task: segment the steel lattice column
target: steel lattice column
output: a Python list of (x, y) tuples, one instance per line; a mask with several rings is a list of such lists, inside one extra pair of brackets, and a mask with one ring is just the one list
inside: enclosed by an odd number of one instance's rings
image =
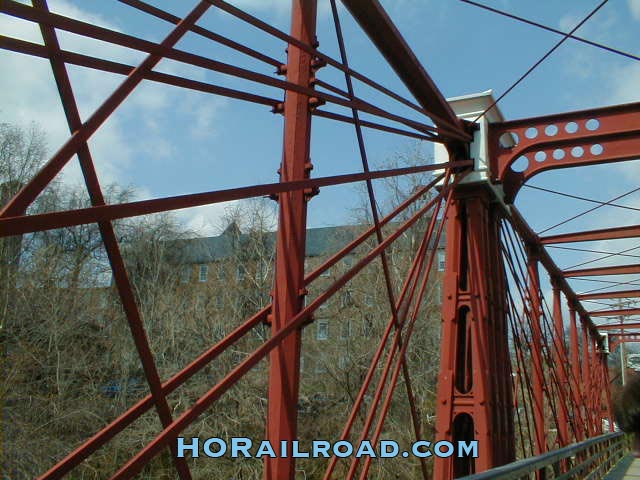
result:
[[(279, 223), (277, 235), (275, 279), (271, 320), (273, 335), (287, 325), (302, 308), (304, 293), (304, 269), (307, 201), (305, 192), (300, 190), (279, 194)], [(295, 440), (297, 436), (297, 410), (299, 382), (301, 331), (296, 330), (271, 352), (270, 360), (268, 404), (267, 437), (273, 445), (280, 445), (280, 440)], [(284, 101), (284, 146), (283, 159), (280, 171), (280, 180), (284, 182), (307, 179), (311, 170), (310, 155), (311, 114), (309, 96), (289, 91)], [(315, 45), (316, 13), (316, 0), (293, 0), (292, 5), (291, 36), (309, 45)], [(290, 44), (288, 50), (287, 81), (307, 88), (311, 85), (313, 56)], [(276, 458), (265, 457), (265, 479), (293, 479), (295, 474), (295, 462), (293, 458), (280, 456)]]
[(479, 458), (436, 458), (434, 478), (441, 479), (453, 478), (513, 461), (515, 453), (512, 388), (509, 365), (505, 278), (499, 247), (500, 210), (492, 201), (493, 193), (483, 184), (458, 187), (447, 218), (447, 257), (444, 287), (441, 361), (438, 387), (436, 432), (438, 440), (461, 441), (478, 440)]
[(539, 263), (535, 246), (527, 245), (528, 265), (528, 292), (530, 305), (531, 325), (531, 338), (532, 384), (533, 414), (535, 434), (535, 453), (539, 455), (547, 451), (547, 444), (546, 437), (547, 431), (546, 424), (544, 394), (544, 370), (542, 354), (542, 334), (541, 323), (542, 309), (540, 295)]

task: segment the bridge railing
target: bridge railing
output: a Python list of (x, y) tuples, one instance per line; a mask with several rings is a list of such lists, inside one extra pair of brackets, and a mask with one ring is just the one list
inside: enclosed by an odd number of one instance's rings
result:
[(483, 472), (463, 477), (458, 480), (513, 480), (526, 479), (567, 480), (580, 479), (593, 480), (600, 479), (621, 459), (628, 449), (625, 435), (621, 431), (602, 435), (556, 450), (537, 456), (524, 459)]

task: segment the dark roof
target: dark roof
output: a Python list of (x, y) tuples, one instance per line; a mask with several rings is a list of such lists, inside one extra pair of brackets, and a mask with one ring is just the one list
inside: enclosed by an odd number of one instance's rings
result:
[[(236, 224), (231, 224), (223, 233), (217, 236), (187, 239), (176, 241), (173, 246), (176, 250), (177, 258), (180, 263), (194, 264), (199, 263), (209, 263), (231, 257), (236, 247), (245, 244), (251, 240), (251, 234), (241, 233)], [(307, 230), (306, 241), (306, 257), (312, 257), (323, 256), (335, 253), (352, 241), (363, 231), (364, 227), (355, 225), (338, 226), (311, 228)], [(275, 246), (275, 232), (267, 232), (262, 237), (265, 247), (272, 250)], [(440, 248), (444, 248), (444, 233), (440, 240)]]
[[(178, 261), (182, 263), (208, 263), (228, 258), (233, 255), (235, 249), (238, 245), (242, 246), (251, 240), (251, 234), (241, 233), (233, 223), (223, 233), (218, 236), (178, 240), (171, 246), (176, 249)], [(307, 230), (306, 245), (306, 256), (320, 256), (335, 252), (356, 238), (357, 233), (362, 227), (352, 226), (338, 226), (332, 227), (311, 228)], [(275, 245), (275, 232), (266, 232), (262, 238), (266, 248), (273, 249)]]

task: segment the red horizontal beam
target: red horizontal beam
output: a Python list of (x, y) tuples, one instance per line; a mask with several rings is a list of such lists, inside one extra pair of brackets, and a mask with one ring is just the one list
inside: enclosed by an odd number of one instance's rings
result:
[[(508, 201), (513, 201), (518, 191), (524, 183), (537, 174), (547, 170), (632, 160), (640, 156), (640, 102), (621, 105), (552, 115), (491, 124), (490, 129), (490, 147), (492, 162), (491, 169), (494, 180), (502, 183)], [(500, 138), (506, 133), (517, 139), (516, 145), (512, 147), (501, 144)], [(514, 163), (525, 156), (528, 162), (521, 161), (521, 168), (513, 169)]]
[[(417, 139), (427, 141), (431, 141), (437, 143), (445, 143), (444, 139), (438, 136), (434, 136), (431, 134), (424, 134), (407, 130), (400, 129), (381, 124), (361, 119), (358, 121), (362, 127), (364, 127), (395, 134)], [(314, 109), (311, 113), (315, 116), (347, 123), (354, 124), (355, 122), (352, 116), (343, 115), (319, 109)]]
[[(152, 407), (154, 403), (152, 395), (149, 394), (130, 408), (76, 449), (69, 454), (48, 471), (40, 476), (37, 480), (52, 480), (61, 478), (73, 469)], [(266, 320), (271, 308), (271, 303), (247, 320), (228, 335), (203, 353), (162, 385), (162, 393), (165, 397), (178, 388), (232, 345), (242, 338), (256, 326)]]
[[(282, 99), (275, 99), (212, 84), (176, 76), (161, 72), (150, 71), (143, 76), (147, 80), (201, 92), (213, 94), (264, 105), (274, 108), (280, 103)], [(63, 62), (70, 64), (123, 75), (128, 75), (134, 68), (133, 66), (64, 50), (60, 50), (57, 54)], [(44, 46), (39, 44), (0, 35), (0, 48), (16, 52), (49, 59), (49, 50)], [(368, 128), (417, 139), (439, 143), (445, 142), (440, 137), (397, 128), (370, 121), (360, 120), (362, 126)], [(347, 123), (353, 123), (352, 117), (321, 110), (315, 108), (312, 113), (316, 116)]]
[(564, 243), (568, 243), (589, 241), (630, 238), (635, 237), (640, 237), (640, 225), (635, 225), (631, 226), (619, 227), (594, 230), (588, 231), (547, 236), (540, 238), (541, 244)]
[(640, 329), (640, 322), (631, 322), (629, 323), (623, 323), (611, 324), (597, 325), (596, 327), (600, 330), (612, 330), (616, 329), (618, 330), (623, 329), (621, 330), (628, 329)]
[(343, 3), (396, 73), (419, 103), (431, 116), (436, 125), (443, 128), (451, 128), (467, 138), (469, 134), (463, 130), (462, 124), (445, 98), (419, 61), (378, 0), (343, 0)]
[(350, 183), (367, 180), (419, 173), (449, 168), (463, 168), (471, 165), (473, 161), (462, 161), (420, 166), (317, 178), (313, 179), (266, 184), (149, 200), (112, 205), (106, 205), (66, 211), (13, 217), (0, 218), (0, 237), (73, 226), (97, 222), (106, 221), (205, 205), (293, 191), (297, 190)]
[[(37, 480), (51, 480), (58, 479), (67, 473), (135, 420), (152, 406), (151, 395), (139, 402), (97, 433), (86, 443), (71, 453), (45, 474)], [(259, 323), (265, 320), (271, 308), (271, 304), (249, 319), (226, 337), (201, 355), (195, 360), (163, 385), (163, 393), (168, 395), (220, 354), (230, 345), (238, 340)], [(319, 277), (322, 273), (335, 264), (347, 254), (367, 240), (375, 231), (375, 226), (364, 232), (358, 237), (320, 265), (305, 277), (305, 286), (309, 284)], [(429, 190), (445, 176), (441, 174), (429, 184), (421, 188), (380, 221), (380, 226), (386, 225)], [(443, 192), (428, 201), (421, 211), (429, 210), (439, 199)]]
[(512, 223), (514, 227), (525, 242), (535, 248), (538, 259), (553, 280), (555, 280), (567, 299), (567, 302), (575, 308), (584, 327), (588, 328), (594, 338), (599, 339), (600, 335), (591, 319), (587, 311), (579, 300), (576, 294), (560, 269), (546, 250), (545, 247), (539, 244), (538, 237), (527, 223), (522, 215), (513, 204), (509, 210), (505, 209), (507, 214), (511, 216)]
[[(231, 15), (274, 37), (279, 39), (304, 51), (333, 67), (343, 72), (395, 100), (424, 115), (429, 116), (429, 112), (423, 108), (362, 74), (341, 63), (311, 46), (238, 8), (223, 0), (206, 0), (211, 4)], [(459, 135), (457, 126), (454, 130), (447, 129), (445, 133), (441, 126), (442, 131), (452, 138), (459, 138), (466, 141), (471, 139), (470, 134)]]
[(640, 290), (627, 290), (625, 291), (601, 292), (595, 293), (578, 295), (578, 299), (582, 301), (583, 300), (609, 299), (629, 298), (640, 297)]
[[(168, 427), (167, 427), (112, 476), (112, 480), (122, 480), (131, 478), (136, 474), (171, 441), (235, 384), (295, 329), (302, 328), (309, 318), (321, 305), (327, 301), (340, 289), (376, 258), (430, 210), (433, 206), (427, 205), (419, 210), (395, 231), (386, 238), (365, 256), (290, 320), (287, 324), (259, 347), (199, 399)], [(446, 192), (440, 192), (440, 196)]]
[(629, 265), (606, 267), (582, 269), (570, 270), (563, 271), (563, 276), (568, 277), (596, 276), (603, 275), (620, 275), (640, 273), (640, 264), (635, 264), (633, 265)]
[[(47, 25), (87, 37), (122, 46), (152, 55), (159, 54), (167, 58), (189, 65), (276, 88), (303, 94), (348, 108), (355, 108), (366, 113), (400, 123), (425, 133), (437, 130), (432, 126), (397, 115), (377, 107), (357, 97), (349, 100), (307, 87), (242, 68), (195, 54), (174, 48), (165, 48), (161, 45), (133, 36), (53, 13), (45, 12), (19, 3), (12, 0), (7, 0), (0, 5), (0, 11), (22, 19)], [(455, 138), (460, 133), (451, 133)]]
[(608, 310), (604, 311), (592, 311), (588, 314), (593, 317), (624, 316), (636, 315), (640, 315), (640, 308), (631, 308), (629, 309)]
[[(281, 61), (263, 54), (252, 49), (245, 45), (236, 42), (228, 38), (197, 25), (190, 28), (190, 30), (198, 35), (233, 49), (275, 67), (280, 67), (283, 63)], [(140, 0), (119, 0), (120, 2), (136, 9), (140, 11), (174, 24), (177, 25), (181, 19), (178, 17), (168, 12)]]
[[(150, 71), (143, 74), (147, 80), (197, 91), (219, 95), (273, 107), (277, 106), (282, 100), (258, 95), (208, 83), (176, 76), (162, 72)], [(61, 49), (57, 54), (63, 62), (92, 69), (124, 75), (129, 75), (135, 67), (125, 64), (81, 54)], [(42, 58), (49, 58), (49, 51), (46, 46), (10, 37), (0, 35), (0, 48)]]

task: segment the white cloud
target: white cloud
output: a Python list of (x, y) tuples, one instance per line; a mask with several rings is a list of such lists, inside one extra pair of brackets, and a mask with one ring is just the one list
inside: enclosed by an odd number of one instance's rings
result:
[(636, 20), (640, 20), (640, 0), (628, 0), (628, 5), (632, 15)]
[(224, 220), (229, 211), (240, 203), (237, 201), (230, 201), (183, 210), (176, 213), (178, 217), (189, 232), (196, 236), (214, 236), (220, 234), (224, 227)]
[(610, 72), (609, 78), (611, 83), (609, 99), (611, 103), (621, 103), (636, 102), (640, 101), (640, 91), (638, 87), (640, 84), (640, 63), (634, 62)]
[[(57, 150), (70, 136), (48, 60), (2, 51), (0, 57), (5, 75), (0, 76), (0, 115), (3, 121), (20, 124), (35, 122), (43, 129), (47, 136), (50, 152)], [(116, 118), (111, 118), (90, 141), (94, 156), (106, 159), (98, 167), (103, 181), (110, 182), (116, 180), (128, 163), (131, 152), (123, 140), (121, 122)], [(81, 114), (87, 114), (97, 107), (114, 87), (113, 76), (105, 75), (91, 70), (70, 68), (70, 74)], [(20, 21), (8, 16), (1, 16), (0, 21), (0, 30), (6, 35), (38, 43), (43, 43), (37, 27), (30, 22)], [(86, 21), (114, 28), (101, 18), (79, 9), (64, 0), (51, 2), (51, 10), (63, 14), (69, 14)], [(79, 182), (81, 177), (76, 161), (72, 159), (63, 171), (63, 178), (70, 182)], [(87, 43), (76, 36), (66, 36), (63, 47), (75, 51)]]
[[(235, 6), (251, 13), (268, 12), (279, 17), (288, 16), (290, 15), (291, 7), (291, 0), (235, 0), (230, 2)], [(317, 7), (317, 15), (321, 18), (330, 14), (331, 10), (329, 1), (319, 1)], [(342, 2), (337, 3), (339, 9), (343, 10)]]

